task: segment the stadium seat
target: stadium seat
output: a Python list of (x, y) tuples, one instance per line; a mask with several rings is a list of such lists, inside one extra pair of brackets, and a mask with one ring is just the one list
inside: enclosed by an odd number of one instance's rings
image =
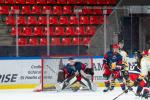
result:
[(80, 4), (85, 4), (86, 2), (86, 0), (77, 0), (77, 2), (75, 3)]
[(44, 35), (42, 27), (34, 27), (34, 36), (43, 36)]
[(42, 12), (43, 14), (47, 14), (47, 10), (51, 11), (49, 13), (51, 14), (52, 13), (51, 6), (43, 6)]
[(106, 0), (97, 0), (97, 4), (103, 5), (105, 1)]
[(37, 4), (46, 4), (46, 0), (36, 0)]
[(47, 0), (47, 4), (56, 4), (56, 1), (54, 0)]
[(52, 16), (51, 18), (50, 16), (49, 23), (53, 25), (54, 24), (58, 24), (58, 18), (56, 16)]
[(27, 44), (27, 39), (25, 38), (19, 38), (18, 41), (18, 45), (21, 46), (26, 46)]
[(75, 38), (77, 37), (73, 38), (72, 43), (74, 45), (80, 45), (82, 43), (81, 38)]
[(75, 16), (70, 16), (70, 24), (78, 24), (78, 18)]
[(33, 36), (32, 33), (32, 28), (30, 27), (23, 27), (23, 36)]
[(84, 7), (82, 12), (84, 13), (82, 14), (93, 14), (93, 13), (92, 9), (85, 7)]
[(62, 38), (62, 45), (70, 45), (71, 43), (71, 38)]
[(60, 38), (51, 38), (51, 43), (49, 44), (54, 45), (60, 45)]
[(33, 25), (37, 24), (37, 21), (36, 16), (28, 16), (28, 23), (29, 25)]
[(99, 24), (99, 21), (98, 16), (90, 16), (90, 24)]
[(13, 16), (7, 16), (6, 19), (6, 24), (9, 25), (15, 25), (15, 17)]
[(55, 28), (55, 36), (63, 36), (64, 34), (64, 27), (58, 26), (56, 27)]
[(82, 44), (86, 45), (90, 43), (90, 38), (84, 37), (86, 38), (83, 38)]
[(57, 0), (57, 4), (66, 4), (67, 3), (66, 0)]
[(25, 0), (16, 0), (16, 4), (25, 4)]
[(97, 14), (95, 15), (99, 14), (103, 14), (103, 12), (101, 8), (99, 9), (93, 9), (93, 14)]
[(12, 14), (16, 14), (16, 10), (19, 11), (20, 14), (20, 10), (19, 6), (11, 6), (11, 9), (9, 13)]
[(38, 41), (37, 38), (30, 38), (29, 41), (29, 45), (32, 46), (37, 46), (38, 45)]
[(100, 22), (98, 23), (103, 24), (104, 22), (104, 17), (102, 16), (100, 16)]
[(46, 25), (47, 24), (47, 20), (46, 16), (39, 16), (38, 20), (38, 24), (41, 25)]
[[(49, 27), (49, 32), (50, 36), (54, 36), (54, 28), (53, 27)], [(45, 27), (44, 30), (44, 35), (47, 35), (47, 27)]]
[(41, 14), (41, 6), (32, 6), (32, 10), (31, 13), (34, 14)]
[(78, 26), (80, 27), (76, 27), (75, 35), (85, 35), (85, 30), (83, 26)]
[(111, 14), (112, 13), (112, 9), (111, 8), (107, 8), (107, 14)]
[(80, 16), (80, 24), (89, 24), (89, 20), (88, 16)]
[(61, 24), (69, 24), (68, 20), (68, 16), (60, 16), (59, 23), (59, 24), (63, 25)]
[(30, 14), (31, 12), (30, 6), (22, 6), (22, 14)]
[(86, 35), (94, 35), (96, 32), (96, 27), (92, 26), (87, 26), (86, 29)]
[(25, 16), (19, 16), (18, 19), (18, 25), (25, 25), (26, 24), (26, 20)]
[(76, 4), (76, 0), (67, 0), (67, 4)]
[(0, 14), (9, 14), (9, 6), (0, 6)]
[[(14, 0), (5, 0), (5, 4), (14, 4), (15, 2)], [(1, 0), (2, 1), (2, 0)], [(3, 0), (4, 1), (4, 0)]]
[(53, 14), (62, 14), (62, 7), (60, 6), (53, 6)]
[(74, 33), (74, 27), (69, 26), (65, 28), (67, 29), (66, 30), (65, 35), (68, 36), (74, 36), (75, 31)]
[[(11, 34), (12, 36), (16, 36), (16, 27), (12, 27), (11, 30)], [(21, 29), (22, 28), (18, 27), (18, 35), (21, 36), (22, 34), (21, 33)]]
[(26, 0), (26, 4), (36, 4), (35, 0)]
[(47, 45), (47, 38), (40, 38), (40, 45), (43, 46)]
[(63, 14), (72, 14), (72, 11), (71, 6), (64, 6), (63, 9)]
[(96, 1), (98, 0), (87, 0), (87, 4), (96, 4), (97, 2)]
[(4, 0), (0, 0), (0, 4), (4, 4)]

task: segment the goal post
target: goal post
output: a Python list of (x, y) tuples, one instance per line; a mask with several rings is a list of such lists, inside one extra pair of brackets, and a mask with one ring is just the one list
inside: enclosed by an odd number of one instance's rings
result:
[[(85, 66), (88, 68), (92, 68), (93, 66), (93, 58), (89, 56), (80, 56), (82, 57), (74, 56), (58, 57), (53, 57), (49, 56), (51, 57), (42, 57), (41, 62), (41, 84), (40, 82), (41, 86), (40, 84), (41, 89), (36, 90), (39, 91), (44, 91), (55, 90), (55, 85), (63, 80), (63, 76), (64, 76), (63, 72), (63, 68), (68, 62), (68, 58), (72, 57), (73, 58), (77, 61), (81, 62), (87, 65)], [(93, 81), (93, 76), (88, 75), (84, 73), (81, 73), (85, 76), (92, 81)]]

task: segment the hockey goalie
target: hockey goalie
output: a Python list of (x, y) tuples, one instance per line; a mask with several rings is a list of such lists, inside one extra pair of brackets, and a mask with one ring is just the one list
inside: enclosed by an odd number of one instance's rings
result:
[[(92, 68), (86, 68), (86, 64), (82, 63), (83, 62), (76, 61), (72, 58), (70, 58), (69, 57), (68, 62), (64, 67), (63, 69), (65, 76), (65, 80), (59, 84), (56, 84), (56, 89), (57, 91), (61, 91), (68, 88), (71, 88), (72, 85), (78, 82), (79, 83), (83, 86), (87, 88), (89, 90), (95, 90), (94, 86), (92, 82), (93, 81), (91, 81), (82, 74), (83, 73), (85, 73), (91, 75), (91, 76), (94, 75), (94, 72)], [(79, 88), (75, 90), (75, 91), (79, 90)]]

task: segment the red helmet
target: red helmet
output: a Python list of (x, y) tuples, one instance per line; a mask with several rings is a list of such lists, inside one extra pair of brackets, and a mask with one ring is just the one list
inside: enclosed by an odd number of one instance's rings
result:
[(144, 55), (148, 55), (149, 54), (148, 50), (145, 50), (141, 53)]
[(112, 48), (118, 48), (119, 50), (119, 45), (117, 44), (113, 44)]

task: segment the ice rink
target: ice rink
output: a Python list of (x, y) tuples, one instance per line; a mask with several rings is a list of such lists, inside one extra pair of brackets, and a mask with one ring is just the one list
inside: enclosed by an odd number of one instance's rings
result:
[[(111, 92), (104, 93), (102, 92), (103, 88), (101, 88), (94, 92), (84, 91), (73, 92), (71, 91), (65, 91), (59, 92), (53, 91), (37, 92), (33, 92), (32, 90), (28, 89), (11, 90), (0, 90), (0, 100), (113, 100), (113, 98), (114, 98), (121, 93), (122, 93), (122, 90), (119, 88), (115, 88), (115, 90)], [(124, 94), (117, 99), (115, 100), (144, 100), (146, 99), (137, 98), (134, 94), (133, 92), (129, 92), (126, 94)], [(145, 100), (150, 100), (150, 98), (148, 99)]]

